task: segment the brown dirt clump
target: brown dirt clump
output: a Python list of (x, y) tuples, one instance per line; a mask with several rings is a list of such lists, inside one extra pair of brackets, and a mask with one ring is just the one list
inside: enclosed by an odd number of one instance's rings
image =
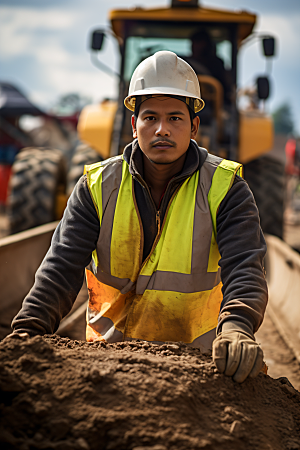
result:
[(180, 344), (168, 343), (160, 346), (139, 341), (110, 344), (75, 341), (54, 335), (25, 340), (8, 340), (0, 343), (0, 448), (24, 450), (45, 449), (68, 450), (151, 450), (177, 450), (200, 449), (236, 450), (251, 449), (293, 450), (300, 449), (300, 393), (290, 386), (261, 373), (257, 378), (247, 380), (241, 385), (217, 372), (210, 355), (201, 354), (199, 350)]

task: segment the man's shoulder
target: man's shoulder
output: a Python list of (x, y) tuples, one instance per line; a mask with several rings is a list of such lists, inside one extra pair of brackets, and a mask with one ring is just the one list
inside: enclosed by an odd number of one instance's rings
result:
[[(224, 160), (224, 159), (218, 156), (211, 154), (207, 152), (207, 155), (205, 160), (203, 164), (204, 164), (208, 166), (218, 167)], [(200, 148), (199, 148), (200, 150), (202, 149)]]
[[(212, 178), (216, 170), (221, 164), (224, 160), (224, 159), (218, 156), (208, 153), (206, 149), (206, 153), (207, 154), (204, 154), (205, 158), (201, 166), (201, 177), (203, 178), (205, 177)], [(199, 148), (200, 151), (205, 149)]]
[(207, 156), (204, 162), (204, 166), (209, 167), (213, 169), (214, 172), (216, 168), (224, 169), (222, 170), (227, 171), (234, 173), (236, 175), (240, 175), (241, 173), (242, 168), (242, 164), (239, 163), (231, 160), (224, 159), (218, 156), (208, 153), (207, 152)]
[(113, 166), (115, 165), (116, 167), (120, 165), (122, 165), (123, 159), (123, 155), (118, 155), (96, 163), (86, 166), (85, 167), (85, 171), (87, 172), (96, 171), (100, 169), (100, 171), (102, 171), (107, 167)]
[(244, 181), (242, 177), (242, 165), (234, 161), (224, 159), (218, 156), (208, 153), (207, 154), (206, 158), (202, 165), (200, 172), (200, 177), (201, 183), (206, 189), (207, 194), (213, 185), (215, 190), (215, 188), (219, 189), (220, 186), (229, 184), (228, 192), (234, 183), (235, 184), (239, 181)]
[(106, 177), (113, 176), (116, 174), (121, 175), (122, 171), (122, 165), (124, 160), (122, 155), (117, 155), (119, 156), (112, 157), (102, 161), (89, 165), (85, 166), (84, 172), (87, 176), (88, 181), (92, 179), (95, 181), (100, 178), (104, 176)]
[(194, 143), (194, 149), (195, 147), (198, 152), (200, 157), (200, 169), (203, 165), (216, 167), (219, 166), (224, 159), (218, 156), (209, 153), (207, 149), (203, 147), (200, 147), (196, 141), (192, 140), (193, 145)]

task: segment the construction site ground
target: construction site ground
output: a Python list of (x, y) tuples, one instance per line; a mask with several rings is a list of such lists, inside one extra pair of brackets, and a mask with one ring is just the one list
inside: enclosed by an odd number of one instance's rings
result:
[(286, 450), (300, 449), (300, 394), (285, 379), (277, 380), (260, 372), (258, 377), (239, 384), (217, 372), (210, 355), (180, 343), (152, 344), (140, 341), (124, 342), (114, 344), (94, 343), (72, 340), (54, 335), (38, 336), (24, 341), (11, 339), (0, 343), (0, 385), (1, 391), (0, 412), (1, 416), (0, 433), (1, 449), (112, 450), (192, 450), (196, 449), (245, 450), (255, 449)]

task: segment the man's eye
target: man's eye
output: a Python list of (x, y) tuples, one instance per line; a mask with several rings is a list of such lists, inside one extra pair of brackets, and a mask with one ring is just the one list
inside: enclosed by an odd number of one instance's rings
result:
[(146, 119), (144, 120), (150, 121), (155, 120), (155, 117), (153, 116), (148, 116), (144, 118)]
[(170, 119), (170, 120), (175, 121), (181, 120), (180, 119), (180, 117), (176, 116), (172, 116)]

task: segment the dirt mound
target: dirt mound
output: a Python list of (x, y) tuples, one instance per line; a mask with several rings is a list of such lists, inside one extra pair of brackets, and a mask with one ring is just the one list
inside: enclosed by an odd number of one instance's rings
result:
[(37, 449), (75, 450), (103, 449), (110, 450), (177, 450), (200, 449), (236, 450), (249, 449), (300, 449), (300, 393), (291, 387), (261, 373), (257, 378), (239, 385), (230, 378), (217, 373), (211, 357), (183, 344), (165, 344), (161, 346), (138, 341), (110, 344), (75, 341), (55, 336), (34, 337), (26, 341), (12, 340), (0, 343), (0, 411), (1, 415), (0, 436), (0, 449), (32, 450)]

